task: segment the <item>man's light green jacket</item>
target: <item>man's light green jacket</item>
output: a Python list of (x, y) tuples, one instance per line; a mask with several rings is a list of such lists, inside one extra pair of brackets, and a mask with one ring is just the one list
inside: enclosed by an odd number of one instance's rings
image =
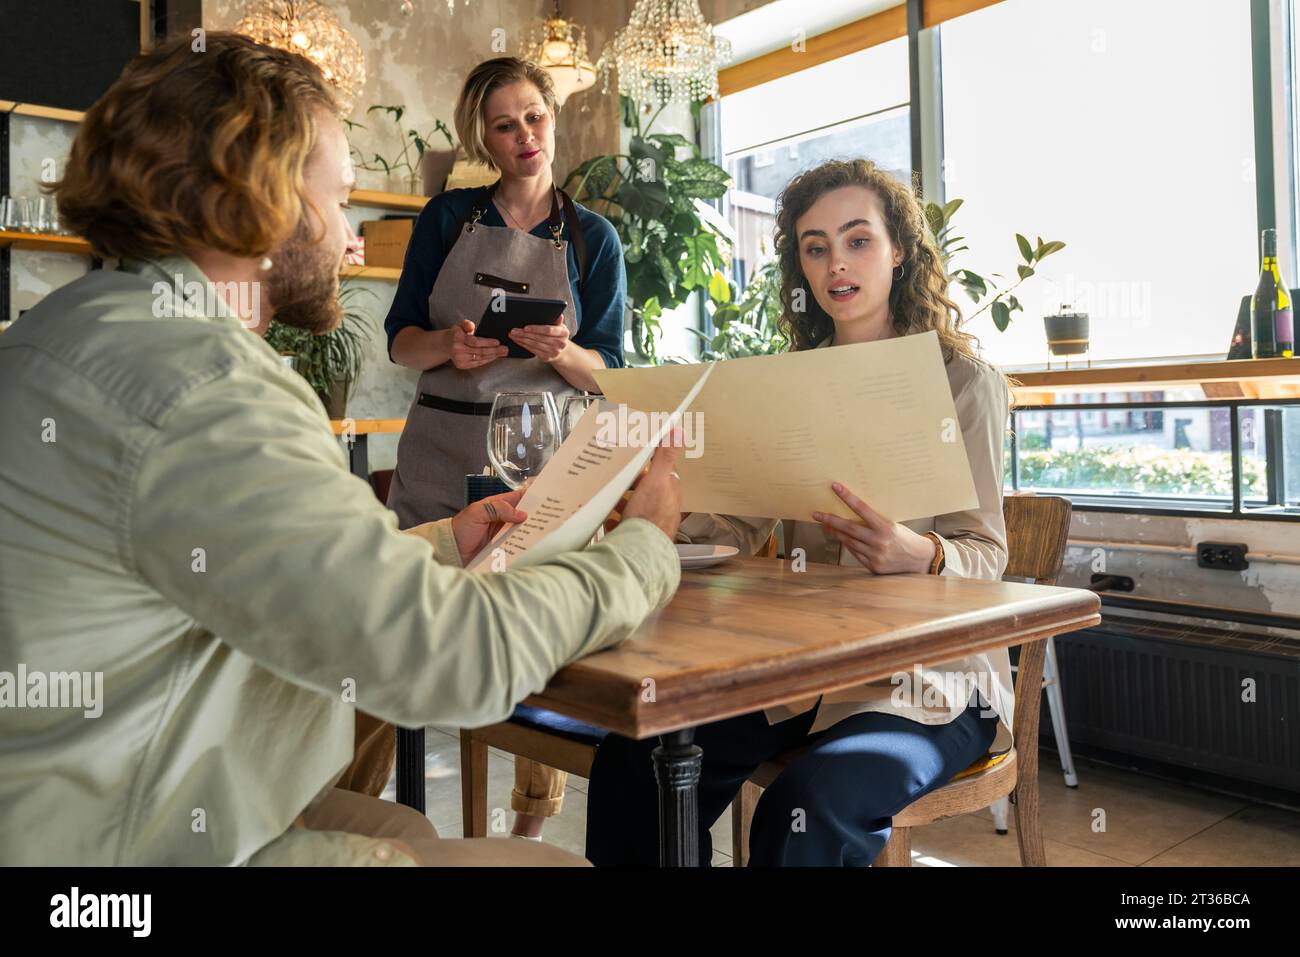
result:
[[(102, 673), (102, 714), (89, 718), (85, 708), (39, 706), (17, 695), (0, 709), (0, 864), (241, 864), (285, 834), (292, 821), (351, 762), (354, 706), (403, 725), (479, 726), (500, 720), (568, 661), (625, 638), (676, 591), (680, 568), (669, 538), (645, 520), (629, 520), (595, 547), (517, 572), (477, 575), (462, 570), (448, 521), (402, 533), (365, 482), (351, 475), (318, 398), (261, 340), (224, 312), (167, 318), (175, 283), (207, 282), (193, 262), (177, 257), (97, 271), (51, 294), (0, 337), (0, 692), (5, 674)], [(282, 839), (293, 859), (344, 863), (369, 857), (369, 841), (344, 835), (295, 831)]]

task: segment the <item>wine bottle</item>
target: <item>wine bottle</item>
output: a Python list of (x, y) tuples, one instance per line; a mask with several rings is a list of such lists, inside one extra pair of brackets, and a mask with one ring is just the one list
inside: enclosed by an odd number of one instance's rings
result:
[(1253, 353), (1255, 358), (1291, 357), (1294, 353), (1294, 329), (1291, 298), (1286, 285), (1282, 280), (1277, 259), (1277, 238), (1275, 229), (1265, 229), (1262, 234), (1262, 267), (1259, 283), (1252, 301), (1252, 327)]

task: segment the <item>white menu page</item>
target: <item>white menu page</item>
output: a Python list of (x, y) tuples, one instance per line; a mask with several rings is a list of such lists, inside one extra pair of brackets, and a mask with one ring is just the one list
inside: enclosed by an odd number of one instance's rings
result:
[(646, 464), (661, 440), (666, 436), (676, 418), (688, 408), (714, 369), (714, 365), (690, 366), (697, 378), (672, 415), (655, 417), (655, 428), (647, 433), (648, 441), (634, 445), (606, 441), (609, 429), (602, 430), (602, 415), (612, 415), (617, 408), (604, 400), (591, 406), (525, 493), (518, 507), (529, 515), (525, 522), (504, 527), (466, 567), (473, 572), (494, 572), (541, 562), (560, 553), (584, 548)]

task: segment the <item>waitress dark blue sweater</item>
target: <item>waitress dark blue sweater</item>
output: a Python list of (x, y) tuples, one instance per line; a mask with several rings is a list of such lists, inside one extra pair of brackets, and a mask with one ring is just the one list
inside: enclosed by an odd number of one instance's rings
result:
[[(397, 335), (411, 325), (433, 333), (467, 320), (477, 324), (496, 283), (516, 284), (532, 297), (567, 300), (564, 319), (571, 344), (597, 354), (608, 368), (624, 366), (622, 343), (626, 280), (622, 246), (614, 227), (602, 217), (555, 194), (550, 216), (529, 232), (509, 228), (486, 188), (451, 190), (430, 200), (416, 221), (397, 290), (385, 324), (390, 360)], [(480, 367), (458, 368), (447, 362), (422, 371), (398, 448), (397, 466), (387, 500), (403, 528), (452, 516), (464, 506), (464, 476), (481, 472), (487, 464), (486, 442), (487, 412), (498, 393), (548, 391), (558, 399), (580, 391), (553, 365), (531, 355), (526, 358), (500, 357)], [(585, 249), (581, 276), (577, 249)], [(580, 226), (580, 237), (574, 238), (574, 220)]]
[[(568, 270), (579, 326), (572, 342), (600, 353), (607, 367), (624, 367), (623, 330), (626, 278), (622, 246), (615, 228), (607, 219), (575, 202), (587, 250), (587, 271), (580, 288), (578, 266), (567, 222), (561, 237), (568, 242)], [(395, 296), (385, 322), (389, 355), (396, 334), (407, 325), (432, 330), (428, 312), (428, 298), (454, 236), (476, 202), (487, 204), (480, 222), (487, 226), (506, 227), (505, 221), (494, 204), (486, 201), (487, 188), (449, 190), (431, 199), (417, 218)], [(551, 236), (544, 221), (530, 233), (543, 239)]]

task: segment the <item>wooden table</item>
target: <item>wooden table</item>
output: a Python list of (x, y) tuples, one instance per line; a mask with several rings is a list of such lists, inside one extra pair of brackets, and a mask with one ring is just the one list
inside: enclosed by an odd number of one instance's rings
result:
[(692, 743), (695, 726), (909, 671), (914, 663), (931, 665), (1099, 624), (1100, 597), (1087, 590), (923, 575), (872, 576), (857, 568), (814, 564), (797, 573), (783, 560), (747, 558), (684, 574), (675, 599), (621, 646), (593, 654), (559, 671), (543, 691), (526, 701), (631, 738), (662, 736), (654, 757), (660, 788), (661, 862), (671, 865), (698, 866), (697, 790), (703, 751)]

